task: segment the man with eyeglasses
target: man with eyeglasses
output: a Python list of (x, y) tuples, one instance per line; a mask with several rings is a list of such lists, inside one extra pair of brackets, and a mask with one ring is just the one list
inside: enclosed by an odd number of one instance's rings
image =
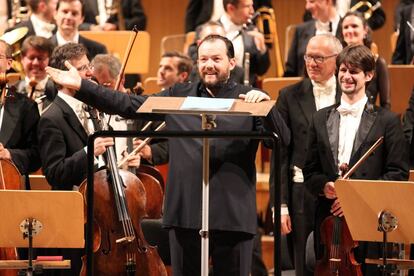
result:
[(335, 72), (336, 68), (335, 59), (342, 49), (341, 42), (331, 34), (315, 35), (308, 43), (304, 57), (308, 77), (297, 83), (281, 90), (277, 103), (277, 108), (290, 129), (292, 136), (291, 146), (283, 153), (282, 182), (281, 233), (286, 234), (290, 233), (288, 240), (290, 255), (294, 257), (296, 275), (314, 275), (305, 267), (305, 257), (306, 239), (313, 229), (314, 209), (314, 198), (306, 191), (303, 181), (302, 169), (304, 165), (306, 153), (306, 142), (308, 127), (313, 113), (322, 108), (333, 104), (339, 100), (340, 91), (336, 81)]
[(17, 92), (22, 93), (34, 100), (35, 100), (38, 105), (39, 111), (41, 112), (52, 102), (56, 95), (57, 91), (52, 81), (50, 81), (45, 70), (46, 66), (47, 66), (54, 47), (50, 40), (39, 36), (30, 36), (25, 39), (22, 45), (21, 52), (22, 58), (21, 62), (24, 70), (25, 78), (16, 83)]
[[(85, 105), (81, 102), (74, 98), (69, 96), (70, 89), (57, 85), (58, 92), (57, 95), (49, 108), (43, 113), (38, 125), (38, 133), (39, 145), (43, 171), (49, 184), (51, 185), (53, 190), (77, 190), (80, 184), (86, 179), (87, 171), (87, 155), (86, 148), (88, 135), (94, 131), (94, 126), (92, 121), (88, 119), (89, 115), (85, 110)], [(53, 51), (49, 65), (59, 68), (63, 68), (64, 61), (69, 61), (78, 71), (82, 79), (92, 79), (92, 70), (88, 59), (86, 55), (87, 51), (83, 45), (75, 43), (69, 43), (58, 47)], [(71, 269), (65, 271), (66, 275), (79, 275), (81, 267), (81, 256), (84, 254), (82, 249), (48, 249), (47, 254), (52, 255), (62, 255), (66, 259), (71, 259)], [(112, 138), (97, 138), (95, 141), (94, 154), (97, 158), (106, 151), (106, 146), (112, 146), (114, 143)]]
[[(37, 126), (39, 119), (39, 114), (36, 103), (25, 96), (15, 91), (15, 87), (9, 85), (5, 82), (0, 84), (0, 90), (2, 95), (0, 105), (0, 160), (7, 160), (12, 162), (23, 176), (40, 168), (40, 163), (36, 133)], [(4, 41), (0, 39), (0, 73), (4, 73), (11, 68), (12, 58), (12, 48)]]

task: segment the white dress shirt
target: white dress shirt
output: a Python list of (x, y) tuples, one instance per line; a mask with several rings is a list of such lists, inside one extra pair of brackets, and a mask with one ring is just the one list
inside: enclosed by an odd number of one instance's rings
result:
[(58, 45), (59, 46), (64, 45), (71, 42), (75, 43), (79, 43), (79, 34), (77, 31), (72, 40), (68, 40), (64, 39), (62, 35), (61, 35), (58, 30), (58, 32), (56, 32), (56, 37)]
[(350, 158), (351, 156), (355, 138), (355, 136), (359, 127), (363, 111), (368, 99), (365, 95), (361, 100), (351, 105), (342, 100), (340, 105), (337, 109), (340, 114), (339, 138), (338, 153), (338, 172), (340, 166), (345, 163), (349, 165)]
[(234, 47), (235, 57), (237, 65), (243, 68), (244, 68), (243, 59), (244, 61), (244, 47), (243, 38), (241, 34), (241, 33), (243, 26), (241, 25), (237, 25), (232, 22), (227, 14), (225, 14), (219, 19), (222, 24), (224, 28), (226, 35), (227, 38), (231, 41), (232, 41)]
[(46, 38), (49, 38), (53, 36), (53, 32), (55, 28), (55, 25), (44, 21), (34, 14), (30, 14), (30, 19), (33, 25), (34, 30), (36, 35), (39, 36)]
[(313, 94), (314, 96), (316, 109), (317, 111), (323, 108), (334, 104), (335, 103), (336, 93), (336, 78), (333, 74), (333, 76), (323, 84), (315, 82), (316, 81), (311, 80), (313, 87)]

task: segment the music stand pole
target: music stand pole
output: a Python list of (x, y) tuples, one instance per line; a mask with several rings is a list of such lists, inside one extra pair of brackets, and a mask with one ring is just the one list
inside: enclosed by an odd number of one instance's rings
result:
[[(200, 231), (201, 241), (201, 276), (208, 276), (209, 266), (209, 158), (209, 138), (203, 138), (203, 171), (202, 194), (202, 227)], [(214, 120), (216, 115), (201, 114), (202, 120), (202, 129), (207, 131), (216, 127)]]

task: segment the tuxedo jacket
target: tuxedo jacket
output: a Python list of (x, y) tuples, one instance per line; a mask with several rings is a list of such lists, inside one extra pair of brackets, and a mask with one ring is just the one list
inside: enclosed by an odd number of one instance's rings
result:
[[(281, 115), (291, 132), (291, 142), (285, 153), (282, 150), (282, 163), (283, 170), (281, 174), (282, 176), (282, 203), (288, 204), (290, 191), (289, 187), (292, 180), (291, 172), (294, 166), (302, 169), (304, 167), (307, 149), (306, 148), (306, 142), (309, 126), (312, 120), (312, 116), (316, 111), (315, 99), (313, 93), (313, 86), (310, 78), (306, 78), (297, 83), (282, 89), (279, 95), (276, 106)], [(339, 102), (341, 95), (339, 84), (336, 84), (336, 102)]]
[[(255, 187), (256, 180), (255, 157), (258, 144), (258, 139), (239, 138), (219, 139), (214, 138), (210, 140), (210, 229), (216, 230), (237, 231), (255, 234), (257, 222), (256, 214)], [(199, 229), (201, 225), (202, 171), (202, 139), (174, 138), (169, 140), (169, 169), (168, 182), (165, 197), (163, 222), (165, 227), (177, 227), (193, 229)], [(137, 118), (142, 114), (136, 113), (137, 108), (146, 100), (146, 96), (129, 95), (115, 92), (104, 87), (98, 86), (87, 80), (82, 80), (82, 84), (75, 97), (86, 103), (91, 104), (100, 110), (110, 114), (116, 113), (126, 118)], [(277, 111), (274, 107), (266, 118), (238, 116), (216, 116), (217, 128), (213, 130), (229, 131), (270, 130), (280, 135), (283, 143), (287, 143), (290, 138), (289, 131)], [(177, 131), (191, 131), (201, 130), (201, 118), (197, 115), (179, 115), (169, 114), (164, 116), (168, 130)], [(196, 97), (208, 97), (208, 93), (200, 82), (177, 84), (155, 96)], [(229, 82), (217, 94), (217, 98), (238, 98), (239, 94), (248, 92), (251, 88)]]
[[(106, 46), (100, 43), (86, 38), (80, 35), (79, 36), (79, 44), (81, 44), (85, 46), (88, 52), (87, 56), (90, 62), (97, 54), (106, 54), (107, 50)], [(56, 37), (56, 33), (55, 35), (51, 37), (51, 42), (56, 46), (58, 46), (57, 38)]]
[[(125, 22), (124, 30), (132, 30), (135, 24), (139, 30), (146, 30), (146, 17), (140, 0), (124, 0), (120, 2), (122, 6), (122, 11)], [(97, 0), (88, 0), (84, 2), (84, 22), (80, 25), (79, 30), (90, 30), (90, 26), (98, 24), (96, 20), (96, 16), (99, 15), (98, 6)], [(118, 26), (118, 29), (120, 29), (118, 25), (118, 18), (116, 13), (108, 18), (107, 22), (112, 23)]]
[(412, 31), (406, 22), (408, 21), (412, 23), (411, 17), (412, 11), (414, 8), (414, 3), (404, 8), (401, 13), (401, 17), (399, 35), (397, 39), (396, 47), (392, 57), (392, 64), (409, 64), (413, 61), (414, 53), (411, 45), (412, 43), (411, 33)]
[[(284, 76), (286, 77), (303, 76), (305, 73), (305, 68), (304, 55), (306, 51), (307, 44), (312, 37), (315, 36), (316, 32), (315, 20), (311, 20), (296, 26), (294, 36), (291, 44), (289, 49), (288, 56), (287, 60), (285, 64), (285, 71)], [(338, 38), (341, 31), (341, 25), (339, 22), (336, 34)]]
[(40, 168), (41, 162), (40, 162), (36, 132), (39, 119), (39, 114), (37, 104), (23, 95), (14, 91), (14, 89), (9, 89), (8, 95), (5, 98), (4, 111), (0, 134), (0, 141), (10, 152), (12, 160), (19, 170), (21, 174), (27, 174)]
[(79, 186), (86, 178), (87, 172), (87, 155), (84, 148), (87, 144), (87, 134), (84, 129), (75, 113), (66, 102), (57, 96), (51, 105), (43, 114), (39, 122), (38, 135), (43, 171), (48, 181), (54, 190), (72, 190), (73, 185)]

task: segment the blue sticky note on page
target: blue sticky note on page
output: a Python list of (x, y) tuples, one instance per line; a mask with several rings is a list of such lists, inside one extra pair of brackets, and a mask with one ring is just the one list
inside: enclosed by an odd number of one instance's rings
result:
[(229, 111), (234, 103), (234, 99), (214, 98), (192, 97), (187, 97), (184, 101), (180, 109), (183, 110), (196, 110), (217, 111)]

